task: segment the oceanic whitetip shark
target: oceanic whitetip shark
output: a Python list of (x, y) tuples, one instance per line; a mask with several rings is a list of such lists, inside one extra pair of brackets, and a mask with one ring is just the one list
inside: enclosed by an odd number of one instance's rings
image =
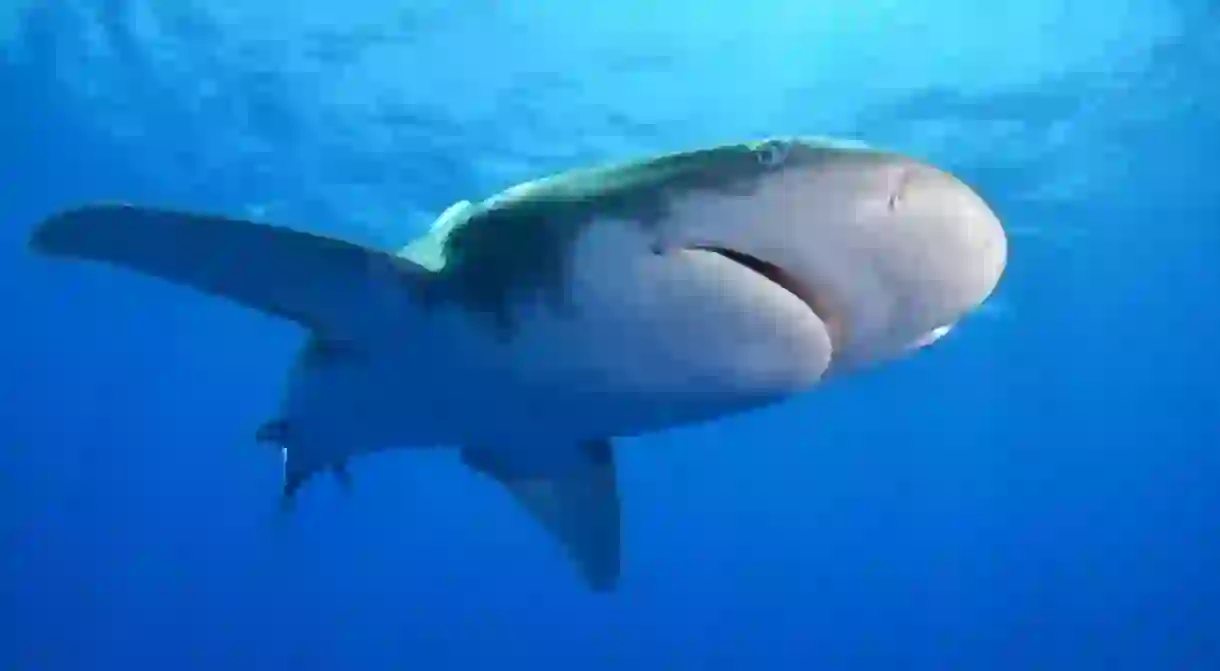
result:
[(398, 250), (382, 250), (278, 226), (195, 213), (101, 203), (60, 212), (36, 227), (30, 245), (41, 254), (108, 262), (219, 296), (299, 324), (309, 336), (288, 376), (280, 414), (258, 430), (257, 439), (283, 448), (285, 501), (313, 474), (329, 470), (344, 477), (350, 457), (396, 448), (453, 446), (466, 466), (497, 481), (564, 546), (592, 589), (611, 590), (620, 576), (620, 505), (612, 440), (751, 410), (790, 398), (833, 376), (903, 356), (936, 340), (991, 295), (1006, 266), (1007, 238), (995, 213), (975, 191), (949, 172), (903, 155), (861, 146), (804, 138), (774, 138), (662, 155), (617, 165), (576, 170), (515, 186), (480, 202), (461, 201), (442, 213), (429, 231)]

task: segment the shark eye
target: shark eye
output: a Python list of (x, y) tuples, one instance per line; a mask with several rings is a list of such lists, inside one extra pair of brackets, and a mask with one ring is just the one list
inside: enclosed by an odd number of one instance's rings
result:
[(774, 167), (780, 165), (787, 159), (789, 152), (789, 147), (787, 143), (780, 141), (770, 141), (763, 144), (755, 150), (755, 154), (757, 159), (760, 164), (766, 167)]

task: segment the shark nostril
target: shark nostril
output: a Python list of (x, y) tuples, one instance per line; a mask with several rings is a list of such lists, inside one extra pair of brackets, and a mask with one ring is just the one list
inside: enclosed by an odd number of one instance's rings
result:
[(914, 170), (910, 168), (904, 168), (895, 176), (892, 179), (887, 200), (887, 209), (891, 212), (895, 212), (904, 199), (912, 178)]

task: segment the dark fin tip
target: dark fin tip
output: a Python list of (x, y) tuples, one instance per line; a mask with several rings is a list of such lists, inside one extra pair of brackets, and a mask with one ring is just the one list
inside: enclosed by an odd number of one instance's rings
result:
[(289, 423), (285, 420), (272, 420), (264, 424), (257, 429), (255, 437), (257, 442), (264, 443), (269, 443), (280, 445), (286, 441), (289, 433)]

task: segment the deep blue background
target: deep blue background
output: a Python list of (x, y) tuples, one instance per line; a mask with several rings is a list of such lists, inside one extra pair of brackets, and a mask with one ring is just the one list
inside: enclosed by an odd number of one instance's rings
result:
[[(703, 23), (662, 26), (643, 9), (599, 22), (543, 27), (537, 15), (502, 23), (494, 3), (456, 3), (491, 26), (469, 28), (441, 10), (404, 11), (394, 25), (315, 26), (301, 71), (265, 55), (278, 37), (210, 17), (208, 3), (188, 3), (150, 23), (146, 2), (37, 3), (0, 20), (0, 242), (0, 669), (394, 669), (499, 668), (506, 663), (588, 669), (1220, 669), (1220, 188), (1215, 167), (1220, 141), (1220, 18), (1207, 2), (1000, 5), (988, 16), (950, 2), (894, 4), (816, 34), (851, 36), (806, 58), (779, 83), (724, 75), (730, 58), (741, 71), (788, 56), (756, 24), (774, 20), (783, 45), (802, 44), (802, 26), (758, 10), (738, 41), (704, 51), (724, 61), (682, 60), (684, 30), (723, 34), (741, 17), (691, 10)], [(1013, 233), (1009, 271), (993, 303), (931, 351), (762, 413), (621, 443), (626, 569), (617, 595), (587, 594), (554, 547), (494, 485), (463, 471), (452, 453), (389, 454), (355, 462), (350, 496), (325, 481), (308, 489), (290, 520), (278, 515), (279, 455), (253, 444), (253, 430), (271, 414), (300, 335), (290, 326), (181, 289), (109, 269), (31, 259), (23, 245), (31, 225), (55, 209), (93, 199), (123, 200), (239, 214), (270, 200), (267, 217), (365, 239), (399, 242), (455, 198), (476, 196), (550, 170), (634, 152), (720, 141), (736, 133), (835, 132), (910, 150), (957, 170), (993, 199)], [(388, 40), (412, 49), (435, 41), (450, 58), (413, 63), (399, 98), (387, 101), (372, 83), (335, 103), (339, 83), (405, 65), (353, 55)], [(904, 88), (869, 63), (901, 64), (919, 30), (929, 31), (922, 51), (956, 52), (962, 81), (943, 68)], [(443, 75), (506, 68), (521, 61), (490, 111), (450, 102), (474, 91), (439, 88)], [(564, 49), (613, 30), (624, 52), (598, 55), (602, 70), (529, 42), (527, 31), (563, 36)], [(1022, 80), (1010, 62), (993, 87), (984, 76), (999, 52), (1046, 67)], [(585, 80), (627, 72), (638, 85), (620, 97)], [(868, 25), (888, 12), (903, 13), (884, 33)], [(326, 5), (269, 3), (271, 15)], [(1152, 5), (1164, 24), (1139, 18)], [(1100, 55), (1071, 61), (1071, 48)]]

